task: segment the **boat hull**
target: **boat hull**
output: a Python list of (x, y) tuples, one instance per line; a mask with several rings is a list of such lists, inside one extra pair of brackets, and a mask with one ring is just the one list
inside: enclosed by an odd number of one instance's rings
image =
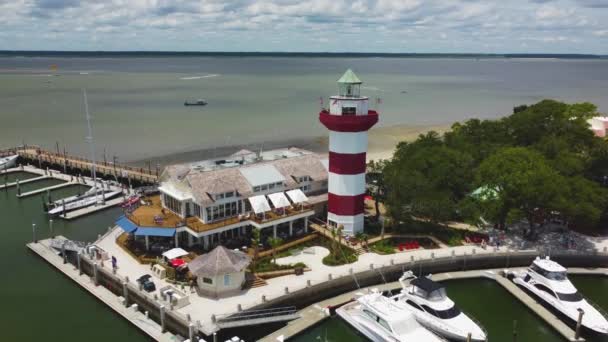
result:
[(0, 170), (3, 170), (11, 168), (15, 166), (18, 158), (18, 155), (14, 155), (14, 156), (5, 157), (0, 159)]

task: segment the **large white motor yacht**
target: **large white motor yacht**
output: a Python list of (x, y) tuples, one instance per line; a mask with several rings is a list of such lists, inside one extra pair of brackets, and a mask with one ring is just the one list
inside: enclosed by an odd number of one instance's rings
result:
[(460, 341), (467, 341), (468, 335), (471, 334), (471, 341), (487, 341), (487, 335), (483, 328), (458, 308), (455, 304), (447, 295), (443, 285), (434, 281), (427, 277), (417, 277), (410, 271), (404, 273), (399, 280), (402, 286), (401, 292), (391, 298), (404, 304), (414, 315), (419, 323), (438, 334), (451, 340)]
[(0, 160), (0, 170), (8, 169), (14, 167), (18, 158), (18, 155), (11, 155), (13, 156), (1, 157)]
[(566, 270), (563, 266), (552, 260), (547, 257), (543, 259), (537, 257), (526, 271), (514, 272), (513, 282), (523, 287), (576, 323), (579, 317), (579, 310), (583, 311), (582, 326), (600, 334), (608, 334), (608, 322), (607, 318), (585, 299), (577, 290), (567, 277)]
[(374, 289), (371, 293), (359, 296), (356, 300), (343, 306), (336, 310), (337, 314), (361, 333), (372, 341), (377, 342), (431, 342), (446, 341), (446, 340), (427, 329), (418, 323), (413, 315), (402, 303), (394, 301)]

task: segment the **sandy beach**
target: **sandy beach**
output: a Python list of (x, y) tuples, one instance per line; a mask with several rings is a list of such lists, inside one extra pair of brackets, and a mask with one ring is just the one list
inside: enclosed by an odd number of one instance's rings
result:
[[(310, 139), (302, 139), (269, 141), (262, 143), (246, 145), (232, 145), (187, 151), (182, 152), (169, 155), (163, 155), (148, 159), (135, 160), (127, 163), (136, 166), (146, 166), (148, 161), (161, 166), (172, 164), (190, 162), (226, 156), (231, 154), (241, 149), (248, 149), (253, 151), (274, 149), (288, 147), (297, 147), (324, 154), (328, 152), (328, 135)], [(433, 130), (441, 134), (449, 130), (452, 124), (432, 125), (414, 125), (401, 124), (389, 126), (372, 128), (369, 132), (369, 146), (367, 160), (390, 159), (398, 143), (402, 141), (414, 141), (419, 135)]]

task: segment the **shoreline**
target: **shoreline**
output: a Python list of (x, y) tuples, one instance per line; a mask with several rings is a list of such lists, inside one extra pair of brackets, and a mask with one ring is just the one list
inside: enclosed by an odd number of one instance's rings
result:
[[(151, 157), (142, 159), (127, 161), (126, 165), (142, 167), (146, 166), (149, 161), (153, 161), (163, 167), (172, 164), (185, 163), (227, 156), (242, 149), (248, 149), (253, 151), (275, 149), (289, 147), (295, 147), (309, 150), (316, 153), (327, 154), (329, 137), (325, 135), (316, 137), (285, 140), (267, 141), (268, 142), (234, 145), (217, 146), (210, 148), (202, 148)], [(367, 160), (391, 159), (394, 151), (399, 142), (405, 141), (409, 142), (415, 140), (420, 134), (424, 134), (430, 131), (435, 131), (442, 134), (449, 130), (453, 123), (445, 123), (447, 124), (417, 125), (399, 124), (372, 128), (369, 133)]]

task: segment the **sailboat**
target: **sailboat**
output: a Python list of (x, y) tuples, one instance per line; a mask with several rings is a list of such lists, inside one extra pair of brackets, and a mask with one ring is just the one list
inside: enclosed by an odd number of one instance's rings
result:
[(92, 166), (93, 188), (84, 193), (89, 196), (81, 197), (74, 197), (74, 196), (61, 200), (55, 202), (61, 203), (48, 211), (48, 215), (56, 215), (70, 211), (95, 205), (105, 203), (105, 201), (122, 194), (122, 191), (107, 191), (102, 188), (99, 192), (98, 187), (98, 183), (96, 175), (96, 167), (95, 148), (90, 117), (88, 105), (86, 89), (83, 89), (83, 94), (88, 131), (88, 135), (86, 139), (89, 143), (90, 147)]

